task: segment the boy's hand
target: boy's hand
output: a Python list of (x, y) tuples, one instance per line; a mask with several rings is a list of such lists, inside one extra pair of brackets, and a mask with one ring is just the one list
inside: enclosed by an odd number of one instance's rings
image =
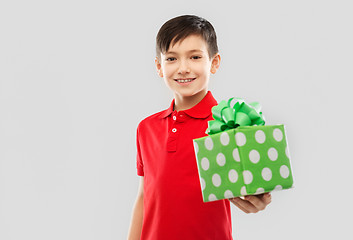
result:
[(246, 213), (257, 213), (257, 212), (265, 209), (268, 204), (270, 204), (271, 200), (271, 195), (269, 192), (267, 193), (256, 195), (249, 195), (244, 197), (244, 199), (238, 197), (228, 199), (241, 210)]

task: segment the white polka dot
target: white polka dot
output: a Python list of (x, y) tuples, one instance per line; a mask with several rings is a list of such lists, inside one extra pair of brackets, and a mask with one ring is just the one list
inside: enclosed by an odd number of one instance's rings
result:
[(246, 170), (244, 171), (243, 172), (243, 176), (245, 185), (246, 184), (250, 184), (252, 182), (253, 178), (253, 176), (251, 172), (247, 170)]
[(240, 158), (238, 148), (235, 148), (233, 151), (233, 157), (235, 161), (240, 162)]
[(205, 180), (202, 178), (200, 178), (201, 182), (200, 180), (202, 192), (205, 188), (206, 186)]
[(288, 146), (286, 146), (285, 153), (288, 158), (290, 158), (289, 150)]
[(280, 175), (284, 178), (288, 178), (289, 174), (289, 169), (286, 165), (282, 165), (280, 168)]
[(213, 142), (211, 138), (212, 137), (207, 137), (205, 140), (205, 145), (206, 149), (211, 150), (213, 149)]
[(220, 136), (220, 138), (221, 144), (225, 146), (229, 144), (229, 136), (227, 132), (223, 132)]
[(278, 185), (273, 189), (276, 190), (282, 190), (284, 188), (280, 185)]
[(264, 188), (259, 188), (257, 189), (255, 194), (261, 194), (265, 192)]
[(244, 133), (240, 132), (237, 132), (235, 135), (236, 143), (238, 146), (242, 146), (245, 145), (246, 141), (246, 135), (245, 137)]
[(235, 183), (238, 179), (238, 174), (236, 170), (232, 169), (231, 169), (228, 174), (228, 175), (230, 182)]
[(224, 194), (224, 197), (228, 199), (229, 198), (233, 198), (234, 197), (233, 193), (229, 190), (226, 190)]
[(209, 169), (209, 160), (205, 157), (203, 158), (202, 158), (201, 162), (201, 166), (204, 171), (205, 169), (205, 171)]
[(278, 153), (276, 149), (272, 147), (272, 149), (271, 147), (268, 151), (268, 155), (269, 159), (273, 161), (277, 160), (278, 156)]
[(274, 139), (279, 142), (280, 141), (283, 139), (283, 134), (281, 130), (277, 128), (275, 130), (274, 128), (273, 135)]
[(262, 173), (261, 171), (262, 176), (265, 181), (270, 181), (272, 177), (272, 170), (271, 172), (270, 168), (266, 168), (268, 167), (264, 168), (263, 167)]
[(249, 158), (251, 162), (255, 163), (255, 164), (259, 162), (260, 158), (260, 155), (258, 151), (256, 150), (251, 150), (249, 154)]
[(247, 195), (246, 187), (244, 186), (243, 186), (240, 191), (240, 194), (243, 196)]
[(212, 177), (212, 182), (214, 186), (219, 187), (221, 184), (221, 178), (219, 174), (214, 174)]
[(213, 201), (217, 200), (217, 198), (214, 194), (210, 194), (208, 198), (209, 201)]
[(266, 138), (266, 137), (265, 133), (261, 130), (257, 130), (259, 131), (256, 131), (255, 136), (256, 141), (261, 144), (265, 142)]
[(198, 154), (199, 148), (197, 142), (194, 141), (194, 145), (195, 153)]
[(216, 158), (216, 160), (218, 164), (218, 165), (223, 166), (225, 165), (226, 159), (223, 153), (219, 153)]

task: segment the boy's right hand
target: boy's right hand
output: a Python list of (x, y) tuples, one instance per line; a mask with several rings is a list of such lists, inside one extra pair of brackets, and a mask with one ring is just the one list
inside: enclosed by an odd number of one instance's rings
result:
[(241, 197), (230, 198), (229, 200), (241, 210), (246, 213), (256, 213), (260, 211), (265, 209), (267, 205), (271, 203), (271, 195), (269, 192), (267, 193), (256, 195), (246, 195), (243, 200)]

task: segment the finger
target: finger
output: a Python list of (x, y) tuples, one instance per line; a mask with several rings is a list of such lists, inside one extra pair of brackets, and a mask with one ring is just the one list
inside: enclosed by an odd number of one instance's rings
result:
[(239, 204), (237, 200), (231, 199), (229, 199), (232, 203), (242, 211), (245, 213), (248, 213), (246, 214), (250, 213), (250, 212)]
[(272, 199), (271, 193), (270, 192), (266, 192), (268, 193), (265, 193), (257, 196), (261, 197), (261, 198), (266, 205), (270, 204)]
[(233, 204), (241, 210), (246, 213), (251, 213), (246, 209), (242, 207), (242, 206), (238, 204), (238, 201), (233, 199), (229, 199)]
[(243, 199), (236, 197), (238, 198), (233, 198), (234, 202), (243, 209), (247, 209), (245, 210), (249, 212), (247, 213), (254, 213), (258, 212), (258, 210), (252, 203), (247, 200), (243, 200)]
[(250, 202), (258, 211), (263, 210), (264, 210), (266, 206), (265, 202), (261, 199), (262, 198), (254, 195), (249, 195), (251, 196), (246, 196), (245, 199), (246, 200)]
[(258, 211), (263, 210), (265, 209), (267, 205), (267, 201), (261, 196), (253, 195), (248, 195), (250, 196), (246, 196), (245, 199), (246, 200), (248, 201), (258, 209)]
[(264, 196), (266, 200), (266, 202), (267, 200), (269, 204), (272, 200), (272, 196), (270, 192), (268, 192), (268, 194), (267, 192), (265, 196)]

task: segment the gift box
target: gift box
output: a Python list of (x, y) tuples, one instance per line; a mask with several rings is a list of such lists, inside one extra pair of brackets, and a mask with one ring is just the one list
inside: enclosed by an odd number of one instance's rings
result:
[(235, 104), (231, 107), (231, 102), (235, 99), (232, 98), (227, 101), (223, 101), (212, 109), (213, 116), (215, 120), (208, 122), (209, 126), (206, 132), (209, 136), (204, 137), (193, 140), (198, 169), (203, 201), (207, 202), (247, 195), (254, 195), (277, 190), (288, 189), (293, 187), (293, 180), (286, 134), (284, 125), (266, 125), (258, 103), (254, 103), (246, 104), (242, 99), (237, 99)]

